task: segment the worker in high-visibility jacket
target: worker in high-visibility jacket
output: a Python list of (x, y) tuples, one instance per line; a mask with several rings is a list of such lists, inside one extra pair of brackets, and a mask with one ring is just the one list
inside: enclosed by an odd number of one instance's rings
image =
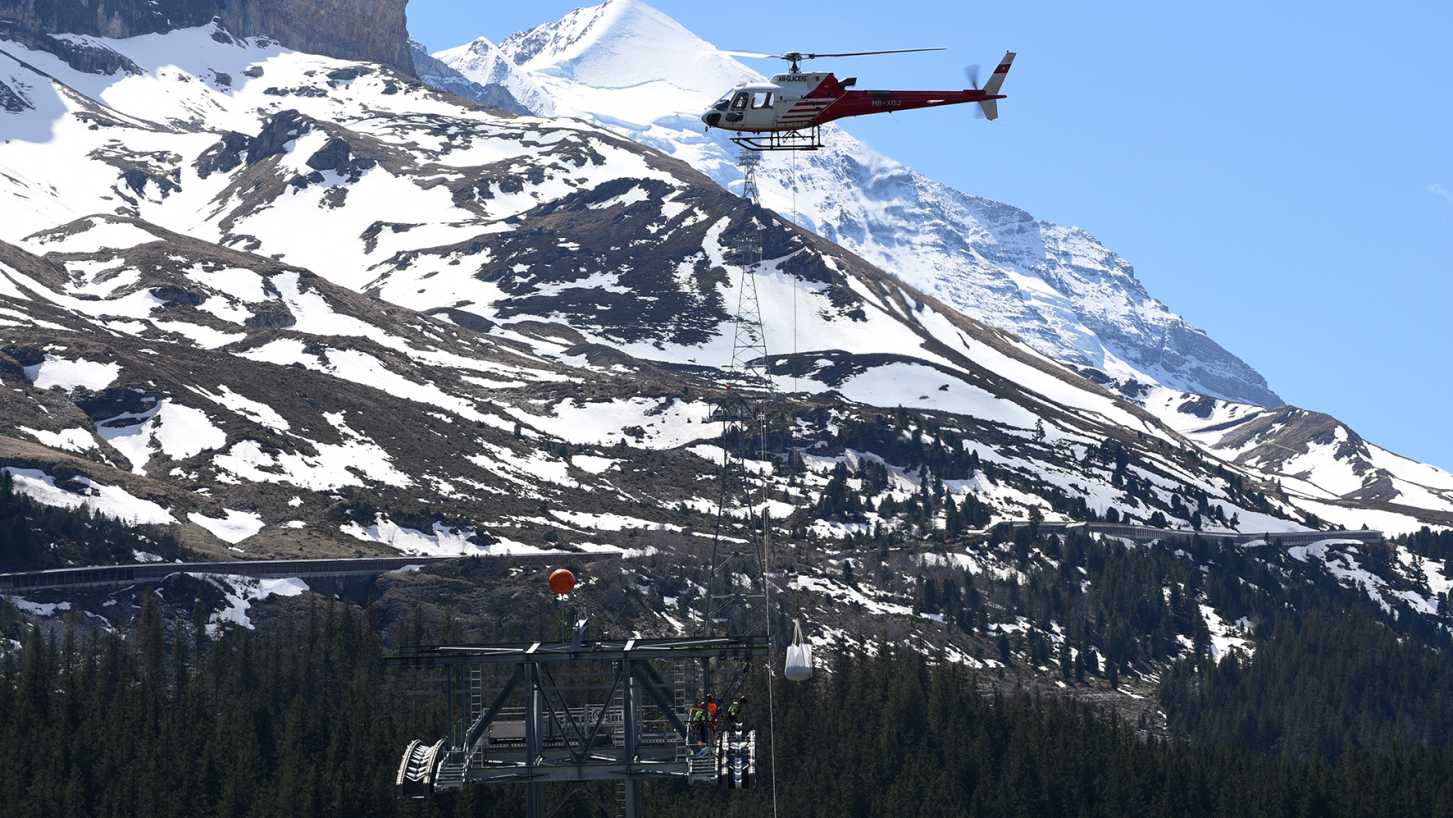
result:
[(747, 698), (744, 694), (735, 699), (727, 708), (725, 713), (728, 729), (733, 731), (743, 729), (744, 724), (745, 706), (747, 702)]
[(688, 727), (690, 739), (699, 745), (698, 753), (705, 752), (707, 743), (708, 716), (706, 706), (699, 700), (688, 709)]

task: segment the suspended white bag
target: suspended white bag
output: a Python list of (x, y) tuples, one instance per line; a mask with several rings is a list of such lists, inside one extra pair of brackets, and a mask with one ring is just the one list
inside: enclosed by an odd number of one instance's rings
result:
[(787, 679), (793, 681), (806, 681), (811, 677), (813, 670), (811, 646), (804, 638), (801, 631), (800, 622), (794, 621), (794, 634), (792, 642), (787, 649), (784, 674)]

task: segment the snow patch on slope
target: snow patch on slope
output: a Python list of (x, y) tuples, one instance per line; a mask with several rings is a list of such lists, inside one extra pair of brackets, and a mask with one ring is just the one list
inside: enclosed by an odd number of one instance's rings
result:
[(84, 476), (72, 477), (68, 484), (80, 488), (80, 492), (58, 485), (56, 478), (39, 470), (4, 467), (3, 471), (10, 473), (14, 480), (15, 489), (42, 504), (69, 509), (86, 508), (95, 513), (136, 525), (167, 525), (177, 522), (166, 509), (153, 502), (136, 497), (120, 487), (102, 484)]
[(252, 629), (253, 625), (248, 612), (253, 602), (264, 600), (272, 596), (295, 597), (310, 590), (305, 582), (298, 578), (263, 579), (250, 577), (229, 575), (206, 575), (205, 579), (224, 592), (224, 607), (210, 617), (207, 627), (208, 635), (215, 638), (228, 625)]
[(477, 533), (473, 528), (450, 527), (435, 521), (428, 532), (398, 525), (386, 516), (381, 516), (368, 526), (364, 526), (357, 522), (349, 522), (339, 527), (342, 532), (359, 540), (386, 545), (408, 555), (419, 556), (476, 556), (491, 553), (489, 547), (476, 543)]
[(34, 438), (43, 444), (52, 448), (79, 453), (94, 449), (97, 445), (94, 437), (89, 430), (79, 427), (65, 429), (58, 432), (34, 429), (20, 425), (18, 429)]
[(184, 460), (206, 451), (222, 448), (226, 443), (226, 434), (201, 410), (176, 403), (170, 399), (163, 399), (145, 413), (121, 415), (99, 422), (97, 426), (99, 436), (123, 454), (131, 464), (133, 473), (146, 475), (146, 467), (156, 449), (172, 460)]
[(257, 534), (265, 525), (260, 514), (253, 512), (237, 511), (224, 508), (224, 516), (220, 518), (209, 517), (198, 513), (189, 514), (188, 519), (223, 541), (231, 545), (235, 545)]
[(42, 389), (58, 387), (68, 391), (81, 388), (97, 391), (109, 386), (119, 377), (120, 365), (113, 362), (94, 362), (83, 358), (69, 359), (47, 354), (44, 360), (40, 363), (24, 367), (25, 375), (35, 387)]

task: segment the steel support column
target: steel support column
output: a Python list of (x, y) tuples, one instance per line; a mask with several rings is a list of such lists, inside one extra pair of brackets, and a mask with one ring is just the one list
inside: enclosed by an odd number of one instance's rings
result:
[(454, 680), (456, 672), (456, 666), (446, 666), (446, 716), (449, 727), (449, 737), (448, 746), (452, 748), (457, 747), (459, 743), (458, 729), (454, 711), (455, 701)]
[(529, 779), (527, 785), (527, 818), (544, 818), (544, 789), (538, 778), (542, 745), (541, 728), (543, 727), (542, 716), (539, 665), (532, 661), (525, 663), (525, 674), (528, 685), (525, 725), (526, 735), (526, 773)]
[[(629, 777), (633, 772), (638, 753), (639, 731), (639, 722), (637, 684), (634, 673), (634, 663), (628, 651), (620, 666), (624, 680), (623, 693), (623, 727), (624, 731), (621, 759)], [(624, 783), (624, 806), (625, 818), (637, 818), (641, 815), (639, 782), (634, 778), (628, 777)]]

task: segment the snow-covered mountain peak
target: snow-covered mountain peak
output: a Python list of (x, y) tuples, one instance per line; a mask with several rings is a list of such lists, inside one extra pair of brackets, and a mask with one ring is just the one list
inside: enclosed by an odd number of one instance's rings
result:
[(475, 58), (504, 59), (494, 41), (484, 36), (479, 36), (472, 40), (455, 47), (441, 51), (434, 55), (437, 58), (447, 58), (451, 60), (458, 60), (472, 57)]
[[(509, 88), (513, 94), (516, 90), (514, 86), (517, 74), (512, 63), (493, 41), (482, 36), (465, 44), (436, 53), (432, 56), (458, 71), (470, 80), (483, 86), (497, 85)], [(545, 100), (537, 100), (530, 110), (537, 110)]]
[[(554, 111), (569, 114), (604, 114), (613, 119), (642, 124), (702, 109), (731, 85), (758, 76), (659, 10), (639, 0), (610, 0), (600, 5), (578, 9), (555, 21), (509, 37), (499, 44), (499, 51), (522, 71), (537, 78), (560, 80), (549, 85), (558, 98)], [(435, 56), (454, 66), (442, 53)], [(616, 93), (580, 93), (584, 90)]]

